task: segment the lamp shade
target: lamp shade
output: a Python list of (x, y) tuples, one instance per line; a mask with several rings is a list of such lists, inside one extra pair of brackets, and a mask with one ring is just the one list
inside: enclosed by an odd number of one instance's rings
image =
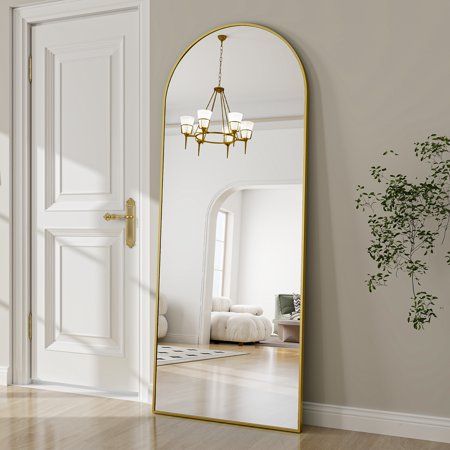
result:
[(181, 128), (181, 132), (184, 134), (188, 134), (192, 133), (193, 129), (193, 126), (195, 119), (193, 116), (181, 116), (180, 118)]
[(254, 123), (250, 121), (242, 121), (241, 124), (240, 131), (242, 140), (243, 139), (250, 139), (252, 136), (253, 129), (254, 127)]
[(228, 120), (229, 126), (231, 131), (239, 131), (242, 119), (243, 118), (243, 114), (238, 112), (229, 112), (228, 115)]
[(212, 111), (206, 109), (202, 109), (197, 111), (197, 115), (199, 124), (199, 127), (203, 129), (207, 129), (209, 126), (210, 120), (212, 115)]

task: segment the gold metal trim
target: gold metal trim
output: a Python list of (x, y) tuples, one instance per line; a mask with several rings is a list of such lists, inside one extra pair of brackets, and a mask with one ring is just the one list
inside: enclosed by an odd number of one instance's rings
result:
[(28, 319), (28, 337), (29, 341), (32, 341), (32, 312), (29, 312)]
[(130, 248), (135, 247), (136, 235), (136, 205), (134, 199), (130, 198), (126, 202), (126, 214), (122, 215), (122, 214), (105, 213), (103, 217), (105, 221), (118, 220), (126, 220), (126, 245)]
[[(304, 343), (305, 299), (306, 249), (306, 236), (307, 184), (308, 140), (308, 84), (305, 69), (299, 55), (286, 38), (270, 28), (254, 23), (238, 22), (217, 27), (205, 33), (189, 45), (180, 56), (173, 67), (167, 80), (162, 101), (162, 131), (160, 173), (160, 193), (158, 239), (158, 260), (156, 289), (154, 341), (153, 348), (153, 379), (152, 402), (152, 412), (156, 414), (215, 422), (246, 426), (250, 427), (300, 433), (302, 429), (303, 417), (303, 377)], [(304, 146), (303, 157), (303, 172), (302, 219), (303, 235), (301, 253), (303, 257), (300, 294), (302, 299), (300, 335), (299, 374), (298, 424), (297, 428), (282, 428), (254, 423), (238, 422), (208, 417), (174, 413), (156, 409), (157, 361), (158, 328), (160, 283), (161, 255), (162, 223), (163, 197), (165, 129), (166, 123), (166, 102), (169, 85), (176, 69), (183, 58), (196, 44), (206, 37), (218, 31), (230, 28), (245, 26), (252, 27), (264, 30), (274, 35), (284, 42), (291, 51), (297, 61), (304, 80), (304, 115), (303, 142)]]

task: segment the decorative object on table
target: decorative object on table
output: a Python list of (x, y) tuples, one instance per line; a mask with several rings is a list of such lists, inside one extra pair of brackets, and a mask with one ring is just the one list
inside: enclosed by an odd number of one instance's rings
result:
[[(226, 35), (220, 34), (218, 38), (220, 42), (220, 49), (218, 79), (218, 85), (214, 87), (213, 92), (205, 108), (197, 111), (198, 124), (195, 124), (195, 118), (192, 116), (180, 116), (181, 132), (185, 137), (185, 149), (187, 146), (187, 142), (190, 137), (194, 138), (197, 143), (198, 149), (198, 156), (200, 156), (201, 145), (205, 143), (225, 145), (227, 158), (229, 157), (230, 145), (234, 147), (236, 142), (244, 142), (244, 153), (247, 154), (247, 142), (252, 138), (254, 123), (250, 121), (243, 121), (243, 114), (238, 112), (231, 112), (222, 82), (223, 44), (227, 37)], [(220, 111), (220, 119), (219, 129), (214, 131), (210, 130), (210, 123), (216, 104)]]
[[(422, 179), (409, 180), (405, 174), (388, 174), (386, 168), (379, 165), (372, 166), (370, 172), (373, 179), (384, 187), (379, 193), (360, 185), (357, 188), (356, 208), (369, 212), (368, 222), (371, 234), (370, 246), (368, 248), (369, 257), (377, 263), (378, 272), (370, 275), (366, 282), (370, 293), (380, 286), (386, 286), (391, 275), (404, 271), (410, 279), (412, 292), (411, 303), (407, 320), (416, 330), (420, 330), (436, 316), (435, 307), (437, 297), (421, 288), (422, 278), (429, 270), (429, 266), (425, 258), (434, 252), (436, 243), (444, 244), (450, 220), (450, 141), (448, 137), (432, 134), (423, 142), (415, 143), (415, 155), (420, 162), (427, 165), (427, 175)], [(399, 156), (396, 152), (389, 150), (382, 154)], [(446, 253), (446, 261), (450, 266), (450, 252)]]
[(188, 348), (162, 344), (158, 345), (157, 362), (157, 366), (164, 365), (182, 363), (197, 361), (243, 355), (248, 354), (247, 352), (229, 351), (217, 349)]

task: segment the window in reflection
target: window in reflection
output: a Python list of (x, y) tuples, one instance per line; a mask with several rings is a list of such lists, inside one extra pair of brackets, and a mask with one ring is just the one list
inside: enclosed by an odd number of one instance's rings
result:
[(217, 297), (221, 297), (225, 296), (224, 280), (226, 275), (225, 270), (229, 268), (227, 262), (229, 254), (229, 250), (227, 246), (229, 240), (227, 235), (228, 231), (228, 215), (230, 214), (223, 210), (218, 211), (217, 219), (215, 245), (214, 271), (213, 284), (213, 296)]

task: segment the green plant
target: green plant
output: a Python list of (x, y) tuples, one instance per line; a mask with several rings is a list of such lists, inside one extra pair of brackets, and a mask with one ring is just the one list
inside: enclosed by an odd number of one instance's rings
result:
[[(379, 192), (369, 190), (358, 184), (357, 191), (356, 208), (369, 212), (368, 220), (371, 236), (368, 254), (377, 265), (378, 272), (370, 275), (366, 282), (370, 293), (380, 286), (385, 286), (392, 275), (404, 272), (410, 278), (412, 294), (409, 312), (407, 320), (417, 330), (421, 329), (436, 316), (435, 308), (437, 297), (425, 291), (421, 285), (421, 279), (430, 269), (424, 257), (434, 252), (436, 242), (444, 243), (450, 220), (450, 141), (448, 137), (432, 134), (423, 142), (415, 143), (414, 153), (420, 162), (427, 165), (427, 174), (423, 180), (416, 178), (411, 182), (405, 174), (388, 174), (386, 168), (379, 165), (372, 166), (370, 170), (371, 177), (383, 187)], [(382, 154), (398, 156), (396, 152), (389, 150)], [(450, 266), (450, 252), (446, 253), (446, 261)]]

